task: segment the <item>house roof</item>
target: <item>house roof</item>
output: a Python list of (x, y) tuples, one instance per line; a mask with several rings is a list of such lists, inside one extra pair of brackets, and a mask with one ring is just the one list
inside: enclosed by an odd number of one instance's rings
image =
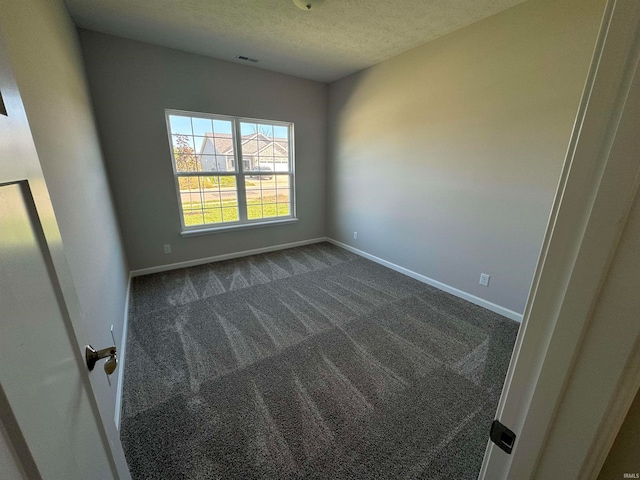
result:
[[(255, 133), (242, 136), (242, 151), (244, 155), (273, 156), (288, 156), (288, 142), (286, 138), (276, 138), (272, 139), (261, 133)], [(223, 155), (233, 155), (234, 147), (232, 136), (231, 134), (223, 134), (208, 132), (205, 136), (202, 144), (199, 150), (201, 155), (206, 147), (207, 142), (212, 142), (215, 153)]]

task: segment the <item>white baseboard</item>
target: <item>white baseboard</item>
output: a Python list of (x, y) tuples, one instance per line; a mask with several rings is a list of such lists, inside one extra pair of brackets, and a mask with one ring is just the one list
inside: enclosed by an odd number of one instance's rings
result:
[(167, 271), (221, 261), (270, 252), (307, 245), (327, 241), (327, 237), (320, 237), (318, 238), (278, 245), (220, 255), (170, 264), (130, 271), (131, 277), (135, 277), (139, 276)]
[(343, 243), (328, 237), (326, 241), (377, 263), (429, 285), (463, 299), (513, 320), (521, 323), (523, 316), (516, 312), (488, 301), (445, 284), (408, 269), (395, 264)]
[(120, 431), (122, 405), (123, 385), (125, 360), (126, 356), (126, 351), (128, 328), (129, 310), (131, 290), (132, 276), (130, 272), (127, 287), (127, 291), (125, 299), (124, 321), (121, 336), (121, 343), (117, 351), (119, 373), (116, 394), (116, 399), (114, 419), (117, 431)]

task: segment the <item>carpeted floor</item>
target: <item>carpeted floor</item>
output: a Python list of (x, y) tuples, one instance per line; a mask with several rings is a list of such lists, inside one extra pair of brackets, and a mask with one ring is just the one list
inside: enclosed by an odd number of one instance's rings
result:
[(133, 284), (124, 387), (121, 436), (133, 479), (473, 479), (477, 477), (519, 324), (327, 243), (320, 244), (135, 278)]

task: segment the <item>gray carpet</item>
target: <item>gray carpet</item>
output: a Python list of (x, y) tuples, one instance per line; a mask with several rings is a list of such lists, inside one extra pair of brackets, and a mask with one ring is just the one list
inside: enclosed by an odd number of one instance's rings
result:
[(133, 284), (124, 387), (121, 436), (133, 479), (476, 479), (519, 324), (326, 243), (135, 278)]

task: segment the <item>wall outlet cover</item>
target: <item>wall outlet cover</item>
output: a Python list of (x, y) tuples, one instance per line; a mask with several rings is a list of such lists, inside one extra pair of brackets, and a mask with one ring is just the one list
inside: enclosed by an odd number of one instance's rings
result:
[(490, 279), (490, 275), (486, 274), (481, 274), (480, 277), (479, 283), (484, 286), (488, 286), (489, 284)]

